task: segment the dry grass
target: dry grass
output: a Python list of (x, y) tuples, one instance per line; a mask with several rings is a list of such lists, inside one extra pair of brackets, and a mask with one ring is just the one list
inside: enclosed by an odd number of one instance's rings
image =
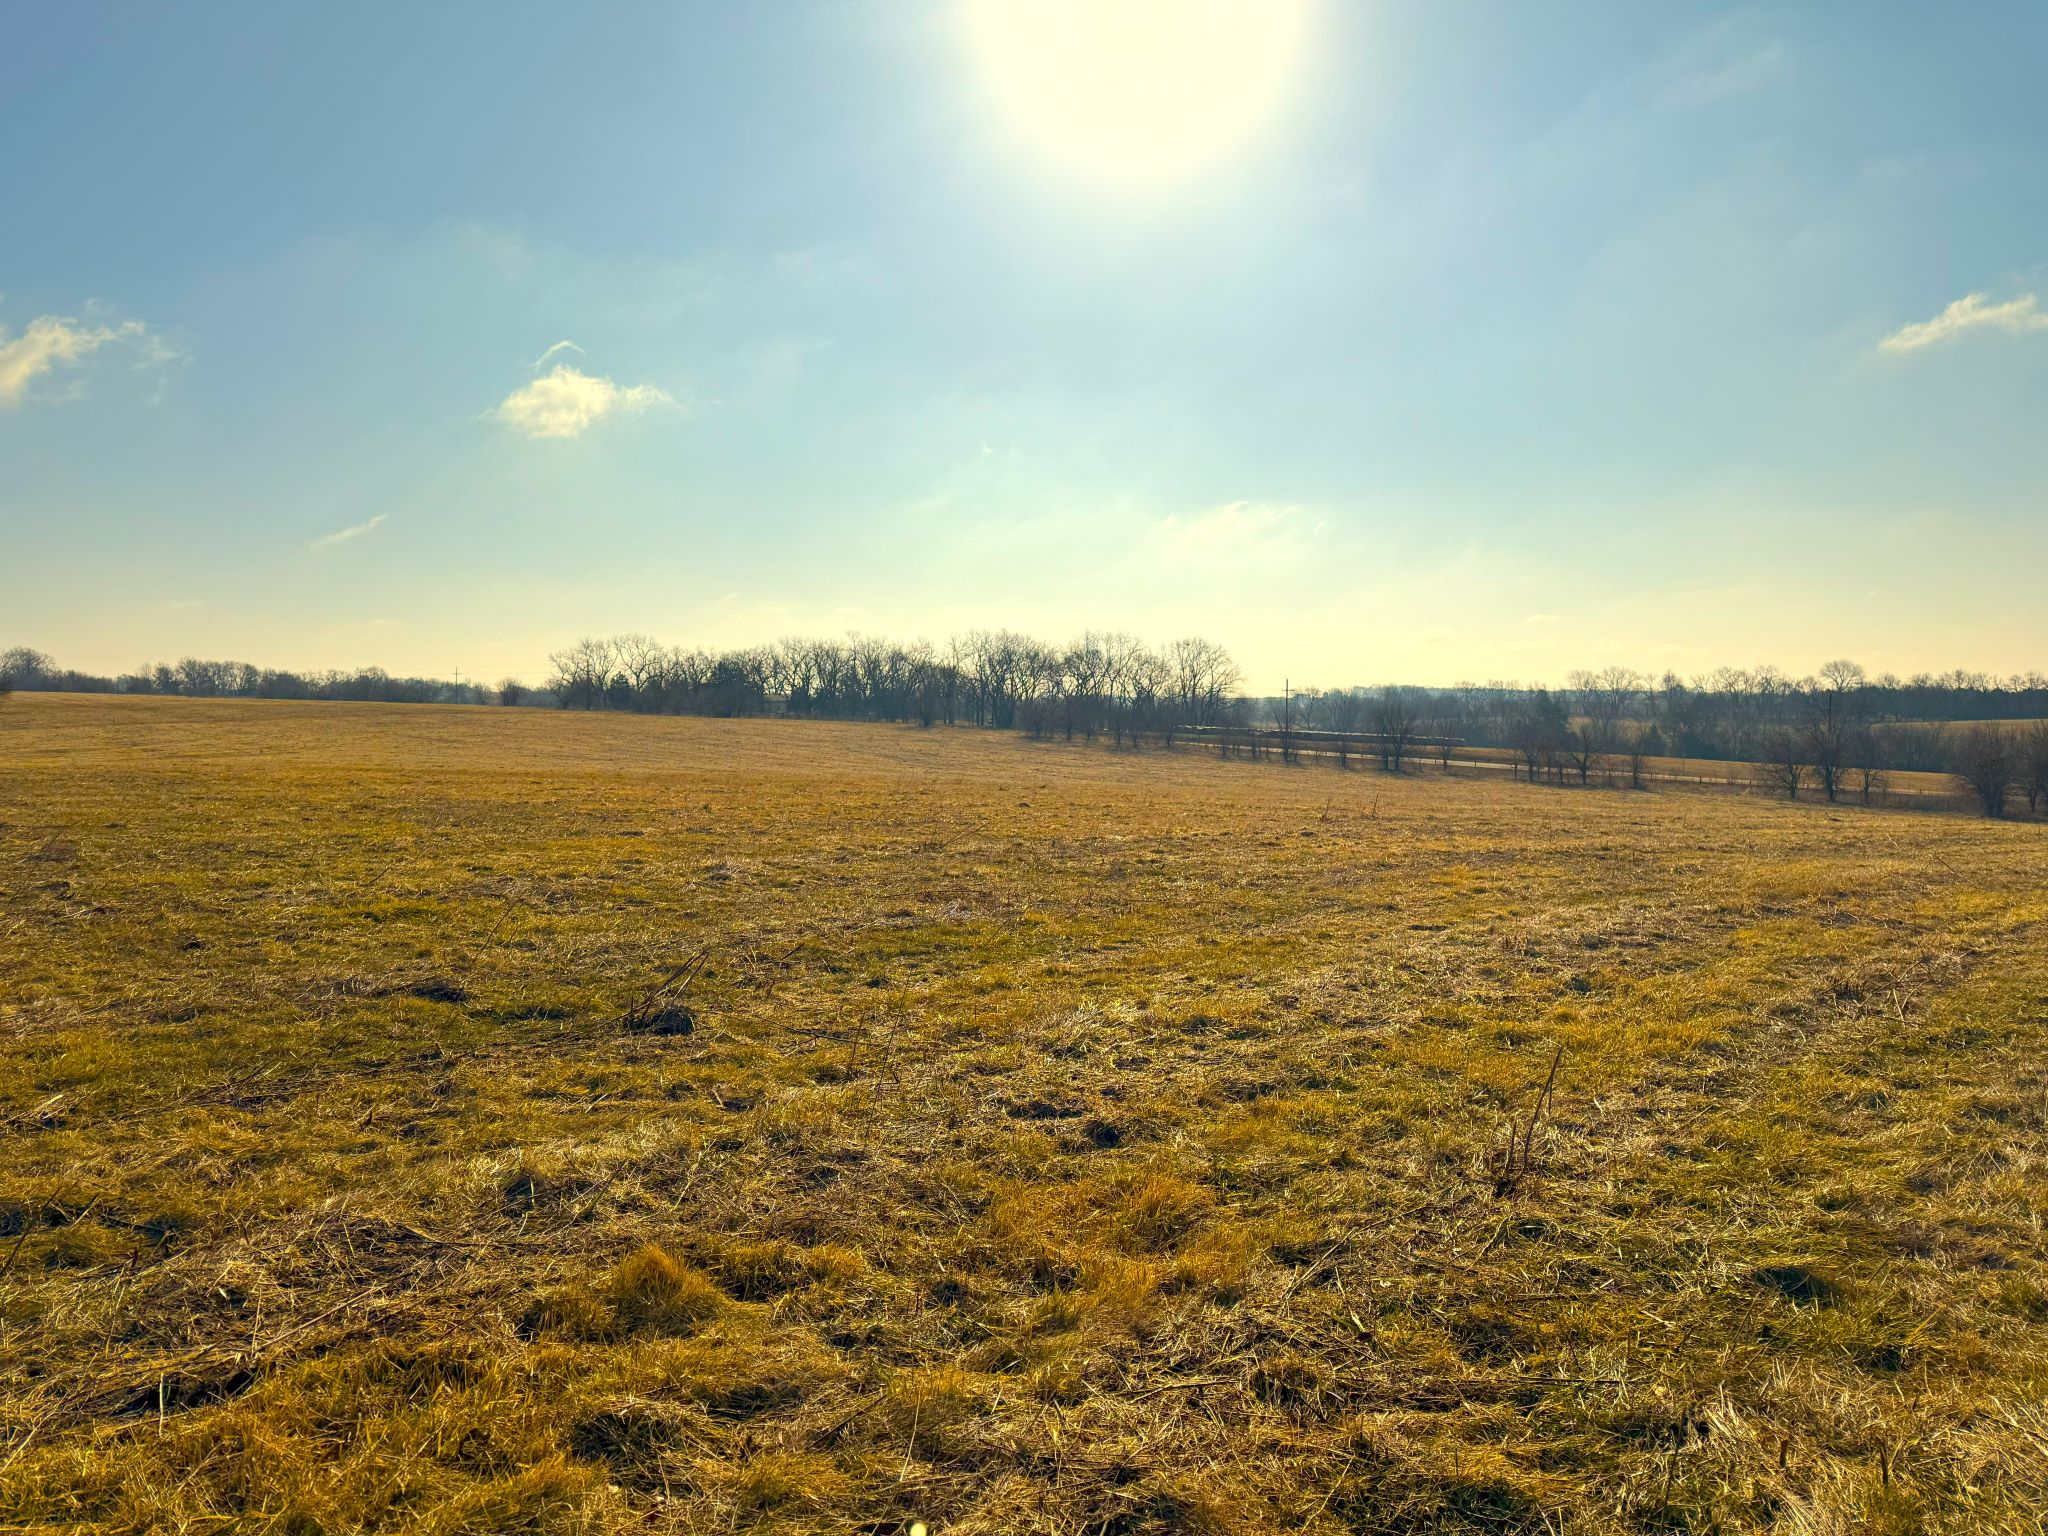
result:
[(683, 1530), (938, 1532), (1976, 1532), (2039, 1530), (2048, 1493), (2048, 1258), (2043, 1251), (2048, 828), (1678, 793), (1582, 792), (1060, 747), (964, 732), (343, 706), (25, 697), (0, 717), (0, 1530), (579, 1532)]

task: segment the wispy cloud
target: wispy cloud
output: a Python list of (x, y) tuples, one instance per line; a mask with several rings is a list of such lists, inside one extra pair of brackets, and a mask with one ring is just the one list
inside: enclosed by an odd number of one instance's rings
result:
[(566, 350), (582, 355), (585, 350), (571, 340), (565, 339), (554, 344), (544, 351), (530, 366), (536, 370), (546, 366), (558, 353)]
[(1950, 341), (1971, 330), (1990, 329), (2014, 333), (2048, 331), (2048, 313), (2041, 312), (2036, 294), (2028, 293), (2002, 303), (1989, 303), (1984, 293), (1973, 293), (1951, 303), (1935, 318), (1908, 324), (1879, 342), (1881, 351), (1909, 352)]
[(1159, 528), (1169, 541), (1187, 551), (1217, 554), (1296, 546), (1307, 542), (1322, 531), (1322, 524), (1306, 525), (1295, 507), (1241, 500), (1223, 504), (1186, 519), (1172, 514), (1160, 520)]
[[(674, 397), (652, 385), (621, 386), (608, 377), (587, 374), (569, 364), (557, 364), (551, 371), (510, 394), (493, 413), (502, 421), (525, 436), (540, 439), (575, 438), (608, 416), (620, 413), (634, 413), (659, 405), (675, 405)], [(552, 346), (534, 365), (540, 367), (565, 347), (582, 351), (569, 341)]]
[(320, 549), (359, 538), (373, 531), (387, 520), (387, 514), (376, 514), (363, 523), (343, 528), (314, 539), (309, 543), (309, 548)]
[(27, 396), (34, 381), (61, 365), (73, 364), (105, 346), (125, 343), (139, 348), (141, 366), (159, 365), (173, 359), (175, 353), (139, 321), (94, 325), (69, 318), (47, 315), (32, 320), (21, 334), (10, 339), (4, 327), (0, 327), (0, 409), (19, 405)]
[(1659, 105), (1669, 108), (1694, 108), (1761, 91), (1787, 74), (1787, 56), (1781, 44), (1771, 43), (1749, 53), (1683, 74), (1666, 85), (1658, 96)]

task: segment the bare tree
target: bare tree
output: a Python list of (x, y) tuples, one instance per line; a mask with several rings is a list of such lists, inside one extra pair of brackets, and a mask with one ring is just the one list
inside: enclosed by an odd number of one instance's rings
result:
[(1229, 701), (1241, 685), (1241, 672), (1222, 647), (1201, 638), (1189, 638), (1172, 642), (1165, 654), (1169, 676), (1168, 690), (1180, 724), (1208, 726), (1222, 724)]
[(1780, 725), (1762, 734), (1761, 743), (1766, 749), (1758, 763), (1762, 782), (1796, 800), (1809, 779), (1809, 768), (1804, 758), (1800, 733)]
[(1884, 753), (1884, 744), (1877, 731), (1866, 721), (1860, 721), (1848, 738), (1846, 749), (1847, 775), (1864, 805), (1874, 804), (1885, 792), (1888, 782)]
[(1818, 677), (1801, 685), (1800, 695), (1803, 717), (1801, 727), (1804, 750), (1826, 799), (1832, 804), (1845, 788), (1858, 735), (1862, 728), (1862, 693), (1866, 683), (1864, 668), (1850, 660), (1836, 660), (1824, 665)]
[(2030, 812), (2037, 813), (2048, 808), (2048, 720), (2036, 720), (2021, 733), (2018, 744), (2021, 764), (2021, 784)]
[(1660, 730), (1653, 721), (1632, 721), (1623, 723), (1620, 744), (1629, 761), (1630, 787), (1635, 790), (1647, 789), (1646, 766), (1649, 759), (1662, 754), (1665, 744)]
[(1569, 676), (1569, 720), (1564, 749), (1583, 786), (1605, 758), (1620, 746), (1623, 726), (1648, 684), (1645, 678), (1631, 669), (1616, 665), (1596, 671), (1576, 671)]
[(1100, 636), (1098, 643), (1101, 657), (1100, 687), (1115, 743), (1120, 746), (1136, 730), (1139, 696), (1147, 687), (1149, 653), (1140, 641), (1123, 631)]
[(2003, 817), (2009, 798), (2022, 776), (2022, 762), (2017, 735), (2005, 728), (1991, 723), (1971, 726), (1958, 736), (1953, 747), (1951, 776), (1959, 785), (1975, 795), (1986, 817)]
[(548, 685), (564, 708), (595, 709), (607, 703), (607, 690), (612, 674), (612, 645), (608, 640), (585, 638), (549, 658), (553, 671)]
[(1452, 769), (1454, 755), (1459, 741), (1458, 720), (1448, 699), (1439, 695), (1424, 721), (1425, 733), (1430, 737), (1430, 750), (1436, 759), (1439, 770), (1447, 775)]
[(506, 677), (500, 681), (496, 690), (499, 704), (510, 707), (519, 706), (526, 694), (525, 686), (517, 678)]
[(1517, 701), (1504, 726), (1507, 743), (1517, 754), (1529, 783), (1536, 783), (1540, 772), (1557, 762), (1557, 756), (1570, 724), (1562, 703), (1547, 689), (1539, 688)]
[(47, 654), (29, 647), (17, 646), (0, 653), (0, 678), (5, 678), (10, 689), (17, 688), (27, 691), (36, 690), (56, 673), (56, 661)]
[(1412, 690), (1396, 685), (1388, 685), (1380, 690), (1371, 710), (1372, 732), (1377, 735), (1382, 769), (1400, 774), (1406, 756), (1418, 732), (1421, 713)]
[(1581, 786), (1588, 785), (1593, 771), (1608, 745), (1596, 721), (1581, 716), (1569, 720), (1560, 741), (1561, 754), (1574, 770)]

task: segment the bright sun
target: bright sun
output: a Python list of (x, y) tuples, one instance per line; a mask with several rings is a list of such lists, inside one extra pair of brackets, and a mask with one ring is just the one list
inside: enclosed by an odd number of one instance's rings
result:
[(967, 0), (968, 32), (992, 95), (1015, 130), (1035, 152), (1072, 172), (1134, 188), (1170, 185), (1219, 162), (1248, 141), (1284, 101), (1303, 61), (1312, 0)]

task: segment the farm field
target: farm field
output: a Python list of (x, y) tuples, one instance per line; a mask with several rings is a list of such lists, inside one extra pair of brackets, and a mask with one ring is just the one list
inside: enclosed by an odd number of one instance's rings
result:
[(1716, 794), (1565, 789), (1046, 744), (999, 732), (411, 707), (25, 695), (0, 704), (0, 1531), (1059, 1532), (2031, 1532), (2048, 1508), (2048, 826)]

